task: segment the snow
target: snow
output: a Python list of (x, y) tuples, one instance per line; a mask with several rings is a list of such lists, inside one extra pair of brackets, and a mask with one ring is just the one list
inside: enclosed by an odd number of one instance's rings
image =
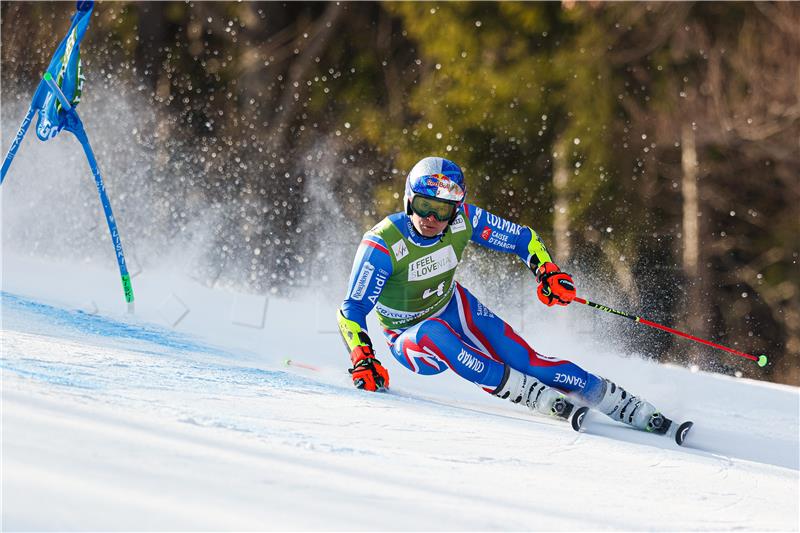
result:
[[(332, 318), (336, 303), (314, 291), (289, 299), (244, 294), (206, 287), (170, 268), (146, 268), (134, 279), (136, 314), (127, 315), (113, 259), (106, 264), (49, 262), (4, 250), (2, 276), (2, 530), (267, 530), (304, 529), (401, 530), (730, 530), (797, 530), (800, 525), (799, 394), (797, 388), (710, 374), (591, 351), (576, 337), (561, 352), (644, 396), (666, 411), (697, 422), (686, 447), (614, 424), (595, 413), (585, 434), (576, 434), (563, 423), (533, 415), (520, 407), (492, 397), (448, 374), (423, 378), (405, 371), (381, 345), (377, 352), (391, 373), (392, 393), (376, 394), (353, 390), (346, 372), (347, 360)], [(585, 316), (573, 310), (522, 332), (533, 341), (549, 342), (541, 332)], [(317, 370), (283, 364), (287, 357)]]

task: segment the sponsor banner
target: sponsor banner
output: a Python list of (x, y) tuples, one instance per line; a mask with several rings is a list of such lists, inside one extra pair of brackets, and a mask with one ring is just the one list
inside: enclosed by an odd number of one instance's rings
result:
[(515, 243), (509, 242), (509, 235), (505, 233), (492, 232), (491, 236), (487, 240), (488, 244), (491, 244), (503, 249), (511, 249), (515, 248)]
[(352, 290), (351, 294), (351, 298), (355, 300), (362, 300), (365, 294), (367, 288), (376, 268), (368, 261), (363, 264)]
[[(380, 303), (377, 304), (376, 309), (377, 313), (383, 317), (398, 323), (394, 328), (402, 328), (403, 324), (411, 323), (423, 316), (427, 315), (439, 305), (442, 300), (438, 300), (435, 304), (420, 311), (403, 311), (390, 308)], [(436, 316), (443, 311), (445, 307), (441, 307), (438, 311), (430, 316)]]
[(372, 292), (368, 299), (374, 306), (376, 304), (386, 282), (388, 273), (384, 270), (380, 269), (376, 277), (376, 282)]
[(466, 230), (466, 223), (462, 215), (459, 215), (451, 225), (451, 229), (452, 233), (455, 233)]
[(408, 269), (408, 281), (418, 281), (428, 279), (444, 273), (453, 270), (457, 267), (458, 260), (452, 245), (448, 246), (410, 263)]
[(378, 303), (376, 307), (377, 312), (382, 316), (389, 319), (408, 321), (416, 318), (425, 314), (429, 310), (410, 312), (397, 310), (390, 308)]
[(436, 192), (430, 195), (445, 200), (461, 201), (464, 197), (465, 194), (463, 189), (456, 183), (443, 174), (430, 174), (425, 181), (425, 185), (430, 188), (436, 188)]

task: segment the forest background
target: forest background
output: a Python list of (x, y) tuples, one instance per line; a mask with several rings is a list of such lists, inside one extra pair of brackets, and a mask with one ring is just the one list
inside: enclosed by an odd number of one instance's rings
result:
[[(81, 111), (104, 171), (125, 244), (162, 239), (165, 248), (206, 235), (201, 258), (192, 268), (204, 283), (233, 285), (253, 292), (286, 294), (328, 279), (327, 274), (350, 263), (360, 234), (386, 215), (400, 209), (405, 172), (427, 154), (448, 157), (463, 167), (468, 181), (468, 201), (538, 230), (562, 268), (606, 288), (597, 300), (750, 353), (769, 353), (772, 363), (762, 371), (749, 362), (631, 324), (619, 340), (651, 358), (797, 385), (800, 379), (800, 3), (611, 3), (566, 1), (561, 3), (467, 2), (289, 2), (98, 2), (81, 52), (87, 79)], [(74, 3), (2, 2), (2, 149), (6, 148), (74, 8)], [(89, 254), (81, 239), (48, 243), (33, 218), (22, 236), (50, 253)], [(481, 274), (510, 283), (531, 275), (487, 259), (473, 265)], [(101, 216), (89, 189), (84, 206)]]

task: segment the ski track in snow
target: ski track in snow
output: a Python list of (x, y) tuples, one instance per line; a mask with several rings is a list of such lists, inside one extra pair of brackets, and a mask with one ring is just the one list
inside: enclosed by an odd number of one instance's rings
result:
[(247, 350), (224, 348), (139, 319), (105, 317), (2, 292), (3, 467), (3, 529), (338, 529), (443, 530), (692, 529), (798, 530), (798, 389), (709, 375), (698, 376), (679, 368), (659, 367), (665, 378), (675, 384), (703, 380), (702, 401), (686, 411), (697, 423), (685, 449), (667, 440), (620, 426), (595, 413), (587, 424), (587, 433), (575, 434), (563, 423), (530, 415), (522, 409), (471, 389), (436, 388), (436, 381), (412, 376), (413, 387), (396, 365), (391, 370), (399, 383), (390, 394), (370, 394), (353, 389), (346, 373), (321, 365), (320, 373), (282, 366), (276, 360)]

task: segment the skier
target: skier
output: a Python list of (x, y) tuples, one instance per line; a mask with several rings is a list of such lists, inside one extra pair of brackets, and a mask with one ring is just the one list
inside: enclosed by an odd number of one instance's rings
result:
[(570, 361), (554, 359), (538, 353), (507, 324), (453, 278), (468, 241), (490, 249), (518, 255), (536, 276), (538, 298), (547, 306), (568, 305), (576, 295), (572, 277), (555, 264), (538, 234), (531, 228), (514, 223), (465, 202), (466, 188), (463, 173), (457, 164), (439, 157), (427, 157), (418, 162), (407, 175), (403, 211), (389, 216), (365, 233), (357, 251), (346, 296), (336, 317), (353, 365), (350, 371), (355, 387), (376, 392), (389, 387), (389, 374), (375, 357), (365, 318), (374, 307), (393, 356), (410, 371), (425, 375), (439, 374), (448, 368), (487, 392), (545, 414), (563, 416), (567, 392), (580, 402), (632, 427), (664, 434), (671, 423), (650, 403), (630, 394), (613, 382), (586, 371)]

